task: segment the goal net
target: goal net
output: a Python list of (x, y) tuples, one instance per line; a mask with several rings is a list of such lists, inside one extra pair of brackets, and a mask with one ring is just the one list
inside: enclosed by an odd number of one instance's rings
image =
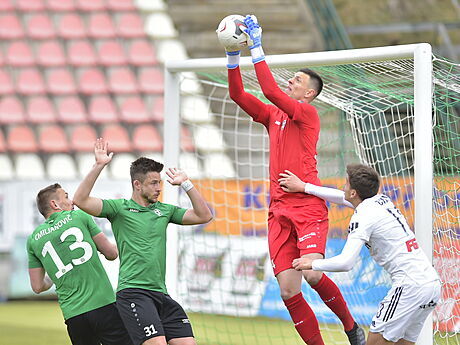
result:
[[(422, 44), (405, 46), (266, 57), (278, 84), (283, 88), (298, 68), (310, 67), (322, 76), (325, 86), (322, 93), (314, 103), (320, 114), (321, 128), (317, 159), (320, 178), (324, 185), (342, 188), (345, 182), (346, 164), (360, 162), (374, 166), (383, 177), (382, 192), (388, 195), (407, 218), (424, 250), (430, 253), (443, 282), (442, 299), (424, 331), (434, 335), (419, 343), (459, 344), (460, 316), (460, 246), (459, 242), (460, 170), (460, 88), (459, 65), (431, 55), (430, 46)], [(214, 212), (214, 221), (207, 225), (174, 229), (168, 234), (169, 262), (167, 279), (169, 291), (188, 311), (199, 343), (203, 345), (282, 344), (304, 344), (296, 333), (280, 296), (279, 289), (272, 272), (267, 246), (268, 170), (268, 138), (264, 127), (254, 121), (229, 99), (225, 59), (201, 59), (166, 63), (165, 125), (164, 129), (165, 145), (164, 159), (167, 166), (179, 166), (187, 172)], [(379, 303), (390, 287), (389, 276), (369, 258), (368, 250), (363, 248), (358, 262), (349, 273), (327, 273), (339, 286), (355, 319), (365, 327), (369, 325)], [(318, 318), (325, 344), (348, 344), (347, 339), (337, 318), (304, 281), (302, 291)], [(328, 204), (330, 225), (326, 256), (338, 255), (345, 242), (351, 209)], [(243, 57), (241, 65), (245, 89), (265, 101), (250, 61)], [(188, 207), (188, 198), (165, 185), (165, 200)]]

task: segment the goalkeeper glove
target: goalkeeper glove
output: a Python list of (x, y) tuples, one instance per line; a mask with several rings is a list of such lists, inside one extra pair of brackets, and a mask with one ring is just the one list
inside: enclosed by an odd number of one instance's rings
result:
[(248, 37), (248, 45), (251, 51), (252, 61), (254, 64), (259, 62), (265, 60), (265, 56), (262, 47), (262, 29), (259, 25), (257, 19), (254, 15), (247, 15), (244, 20), (244, 22), (247, 28), (245, 31)]
[(227, 61), (227, 68), (230, 69), (234, 69), (238, 67), (239, 66), (240, 56), (240, 52), (239, 50), (235, 51), (227, 51), (226, 49)]

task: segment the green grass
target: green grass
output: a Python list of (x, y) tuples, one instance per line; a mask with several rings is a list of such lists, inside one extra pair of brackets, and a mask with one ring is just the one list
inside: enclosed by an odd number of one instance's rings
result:
[[(189, 315), (193, 325), (198, 345), (302, 345), (303, 343), (290, 322), (275, 319), (234, 317), (193, 313)], [(0, 304), (0, 344), (5, 345), (70, 345), (62, 315), (57, 302), (53, 301), (21, 301)], [(326, 345), (347, 344), (346, 338), (339, 325), (321, 325), (322, 332)], [(436, 337), (436, 345), (460, 345), (460, 339), (459, 335), (452, 337)]]

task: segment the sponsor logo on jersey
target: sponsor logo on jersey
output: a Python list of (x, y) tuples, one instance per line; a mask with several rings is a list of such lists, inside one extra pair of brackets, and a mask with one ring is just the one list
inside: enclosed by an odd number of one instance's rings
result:
[(437, 304), (436, 302), (432, 301), (431, 301), (428, 303), (420, 306), (419, 308), (423, 309), (430, 308), (434, 308)]
[(352, 224), (351, 222), (348, 228), (348, 233), (350, 233), (357, 229), (359, 224), (358, 222), (353, 222)]
[(302, 321), (304, 320), (300, 321), (294, 324), (295, 327), (303, 323), (305, 321)]
[(271, 261), (272, 268), (275, 269), (276, 267), (276, 266), (273, 259)]
[(312, 232), (310, 233), (305, 235), (299, 238), (299, 242), (302, 242), (314, 236), (316, 236), (316, 232)]
[(153, 212), (159, 216), (162, 216), (163, 215), (161, 211), (158, 209), (154, 209)]
[(281, 123), (281, 122), (276, 120), (275, 123), (276, 125), (280, 125)]
[(315, 248), (318, 246), (315, 244), (309, 244), (311, 245), (307, 245), (306, 248), (306, 249), (311, 248)]
[(286, 126), (287, 120), (283, 120), (281, 128), (281, 130), (284, 130), (285, 126)]
[(129, 210), (130, 212), (139, 213), (139, 210), (131, 208)]
[(190, 324), (190, 320), (188, 319), (182, 319), (182, 323), (185, 324)]

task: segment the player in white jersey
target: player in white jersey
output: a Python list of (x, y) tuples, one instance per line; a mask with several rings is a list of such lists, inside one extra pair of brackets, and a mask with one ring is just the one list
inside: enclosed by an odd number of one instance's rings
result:
[(440, 297), (441, 288), (439, 276), (422, 250), (418, 245), (413, 232), (409, 227), (405, 218), (386, 195), (378, 194), (380, 179), (378, 173), (370, 167), (359, 164), (347, 166), (347, 178), (344, 191), (305, 183), (289, 171), (282, 173), (279, 183), (286, 192), (303, 192), (315, 195), (328, 201), (354, 208), (355, 212), (351, 218), (348, 230), (349, 234), (341, 254), (331, 258), (314, 260), (304, 257), (293, 260), (293, 266), (296, 270), (341, 271), (348, 271), (352, 269), (363, 245), (369, 248), (370, 253), (374, 260), (390, 274), (392, 281), (392, 287), (379, 306), (377, 313), (373, 318), (366, 345), (377, 345), (390, 344), (407, 345), (415, 343), (427, 317), (434, 308)]

